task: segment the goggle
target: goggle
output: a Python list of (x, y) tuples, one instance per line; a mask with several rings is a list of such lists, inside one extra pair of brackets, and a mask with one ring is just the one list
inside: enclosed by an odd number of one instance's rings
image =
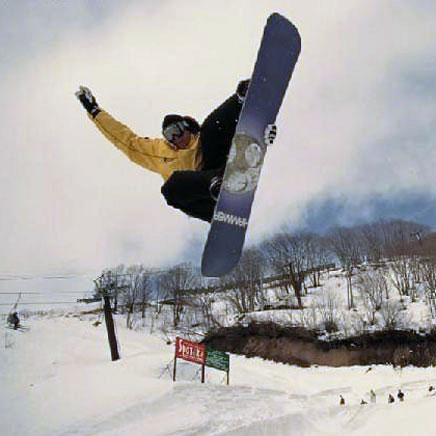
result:
[(175, 137), (178, 137), (182, 135), (187, 128), (189, 124), (185, 121), (177, 121), (179, 122), (172, 123), (166, 127), (163, 131), (163, 135), (169, 142), (173, 141)]

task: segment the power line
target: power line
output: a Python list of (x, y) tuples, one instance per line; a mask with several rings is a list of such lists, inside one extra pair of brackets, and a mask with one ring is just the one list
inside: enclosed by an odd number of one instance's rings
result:
[(14, 274), (0, 273), (0, 280), (23, 280), (52, 279), (60, 279), (58, 280), (67, 279), (88, 279), (92, 280), (95, 275), (64, 275), (60, 274), (56, 275), (45, 275), (35, 276), (24, 274)]
[(27, 295), (38, 295), (69, 294), (82, 294), (91, 292), (93, 291), (57, 291), (49, 292), (51, 291), (41, 292), (33, 292), (13, 291), (7, 291), (5, 292), (0, 292), (1, 295), (20, 295), (18, 294)]
[[(95, 276), (102, 273), (101, 272), (89, 273), (78, 274), (64, 273), (53, 274), (39, 275), (35, 275), (23, 273), (16, 273), (0, 272), (0, 280), (25, 280), (48, 279), (81, 279), (79, 278), (93, 280)], [(159, 274), (167, 272), (169, 270), (162, 268), (156, 268), (150, 267), (141, 272), (144, 274)], [(138, 273), (132, 272), (126, 272), (118, 273), (114, 272), (110, 269), (106, 270), (103, 270), (103, 274), (105, 274), (109, 272), (113, 275), (124, 276), (135, 275)]]
[[(22, 302), (18, 304), (21, 305), (40, 305), (47, 304), (45, 305), (52, 304), (75, 304), (78, 302), (76, 301), (72, 301), (74, 302), (69, 301), (71, 302), (32, 302)], [(0, 306), (9, 306), (12, 304), (10, 303), (0, 303)]]

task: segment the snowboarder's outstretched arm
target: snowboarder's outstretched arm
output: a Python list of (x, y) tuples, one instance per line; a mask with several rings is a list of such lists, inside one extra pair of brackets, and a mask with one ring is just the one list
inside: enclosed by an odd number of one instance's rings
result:
[(81, 86), (76, 96), (87, 111), (90, 118), (103, 135), (113, 144), (125, 154), (131, 160), (139, 165), (152, 171), (159, 173), (165, 177), (163, 166), (164, 161), (180, 158), (181, 152), (172, 148), (164, 139), (158, 138), (153, 139), (141, 137), (134, 133), (131, 129), (114, 118), (104, 110), (100, 108), (94, 96), (88, 88)]

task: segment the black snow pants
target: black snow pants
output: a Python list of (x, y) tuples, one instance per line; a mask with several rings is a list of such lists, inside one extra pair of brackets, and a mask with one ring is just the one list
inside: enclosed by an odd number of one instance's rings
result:
[(211, 181), (214, 177), (223, 175), (228, 154), (235, 131), (242, 105), (236, 95), (232, 95), (206, 118), (201, 127), (200, 134), (200, 139), (203, 157), (203, 169), (199, 171), (175, 171), (162, 187), (161, 191), (167, 202), (171, 206), (181, 210), (188, 215), (208, 222), (212, 220), (214, 209), (216, 203), (211, 196), (209, 189)]
[(217, 170), (193, 171), (175, 171), (172, 175), (162, 187), (161, 191), (166, 200), (169, 205), (182, 211), (188, 215), (195, 218), (210, 222), (212, 219), (214, 208), (216, 203), (211, 196), (209, 189), (212, 179), (216, 176), (223, 174), (223, 169)]

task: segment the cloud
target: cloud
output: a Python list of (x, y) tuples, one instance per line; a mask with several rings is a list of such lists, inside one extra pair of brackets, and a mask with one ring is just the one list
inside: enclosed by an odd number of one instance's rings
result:
[[(431, 60), (435, 49), (434, 9), (424, 10), (412, 4), (399, 5), (389, 1), (375, 7), (371, 1), (356, 7), (355, 3), (345, 16), (340, 14), (337, 23), (317, 30), (323, 35), (324, 41), (309, 41), (310, 45), (306, 46), (304, 32), (302, 55), (290, 87), (288, 99), (280, 116), (279, 129), (283, 129), (283, 119), (288, 121), (276, 147), (267, 158), (267, 168), (273, 169), (265, 172), (256, 205), (258, 216), (264, 211), (274, 210), (274, 221), (266, 213), (256, 222), (258, 235), (273, 228), (277, 221), (287, 219), (300, 227), (314, 199), (363, 203), (369, 195), (398, 196), (403, 192), (428, 193), (427, 199), (434, 196), (436, 155), (432, 146), (434, 134), (435, 105), (431, 98), (433, 86), (431, 81), (434, 71)], [(373, 208), (366, 218), (378, 215)]]
[(385, 194), (411, 189), (434, 192), (433, 124), (435, 111), (431, 97), (433, 69), (435, 7), (423, 8), (420, 2), (399, 5), (395, 2), (356, 1), (346, 5), (342, 0), (303, 2), (271, 1), (224, 1), (219, 9), (213, 1), (122, 2), (77, 2), (8, 2), (0, 23), (2, 70), (0, 196), (2, 206), (0, 258), (1, 270), (82, 270), (97, 269), (120, 263), (144, 263), (155, 266), (197, 257), (209, 225), (186, 217), (165, 205), (160, 193), (161, 178), (131, 163), (98, 133), (72, 95), (80, 83), (92, 88), (103, 107), (142, 136), (159, 136), (161, 120), (169, 111), (190, 114), (201, 120), (233, 91), (239, 79), (250, 75), (267, 14), (276, 9), (293, 20), (302, 34), (303, 49), (278, 120), (279, 134), (276, 144), (268, 153), (250, 224), (249, 240), (256, 239), (286, 219), (299, 224), (315, 198), (362, 198), (372, 193)]

